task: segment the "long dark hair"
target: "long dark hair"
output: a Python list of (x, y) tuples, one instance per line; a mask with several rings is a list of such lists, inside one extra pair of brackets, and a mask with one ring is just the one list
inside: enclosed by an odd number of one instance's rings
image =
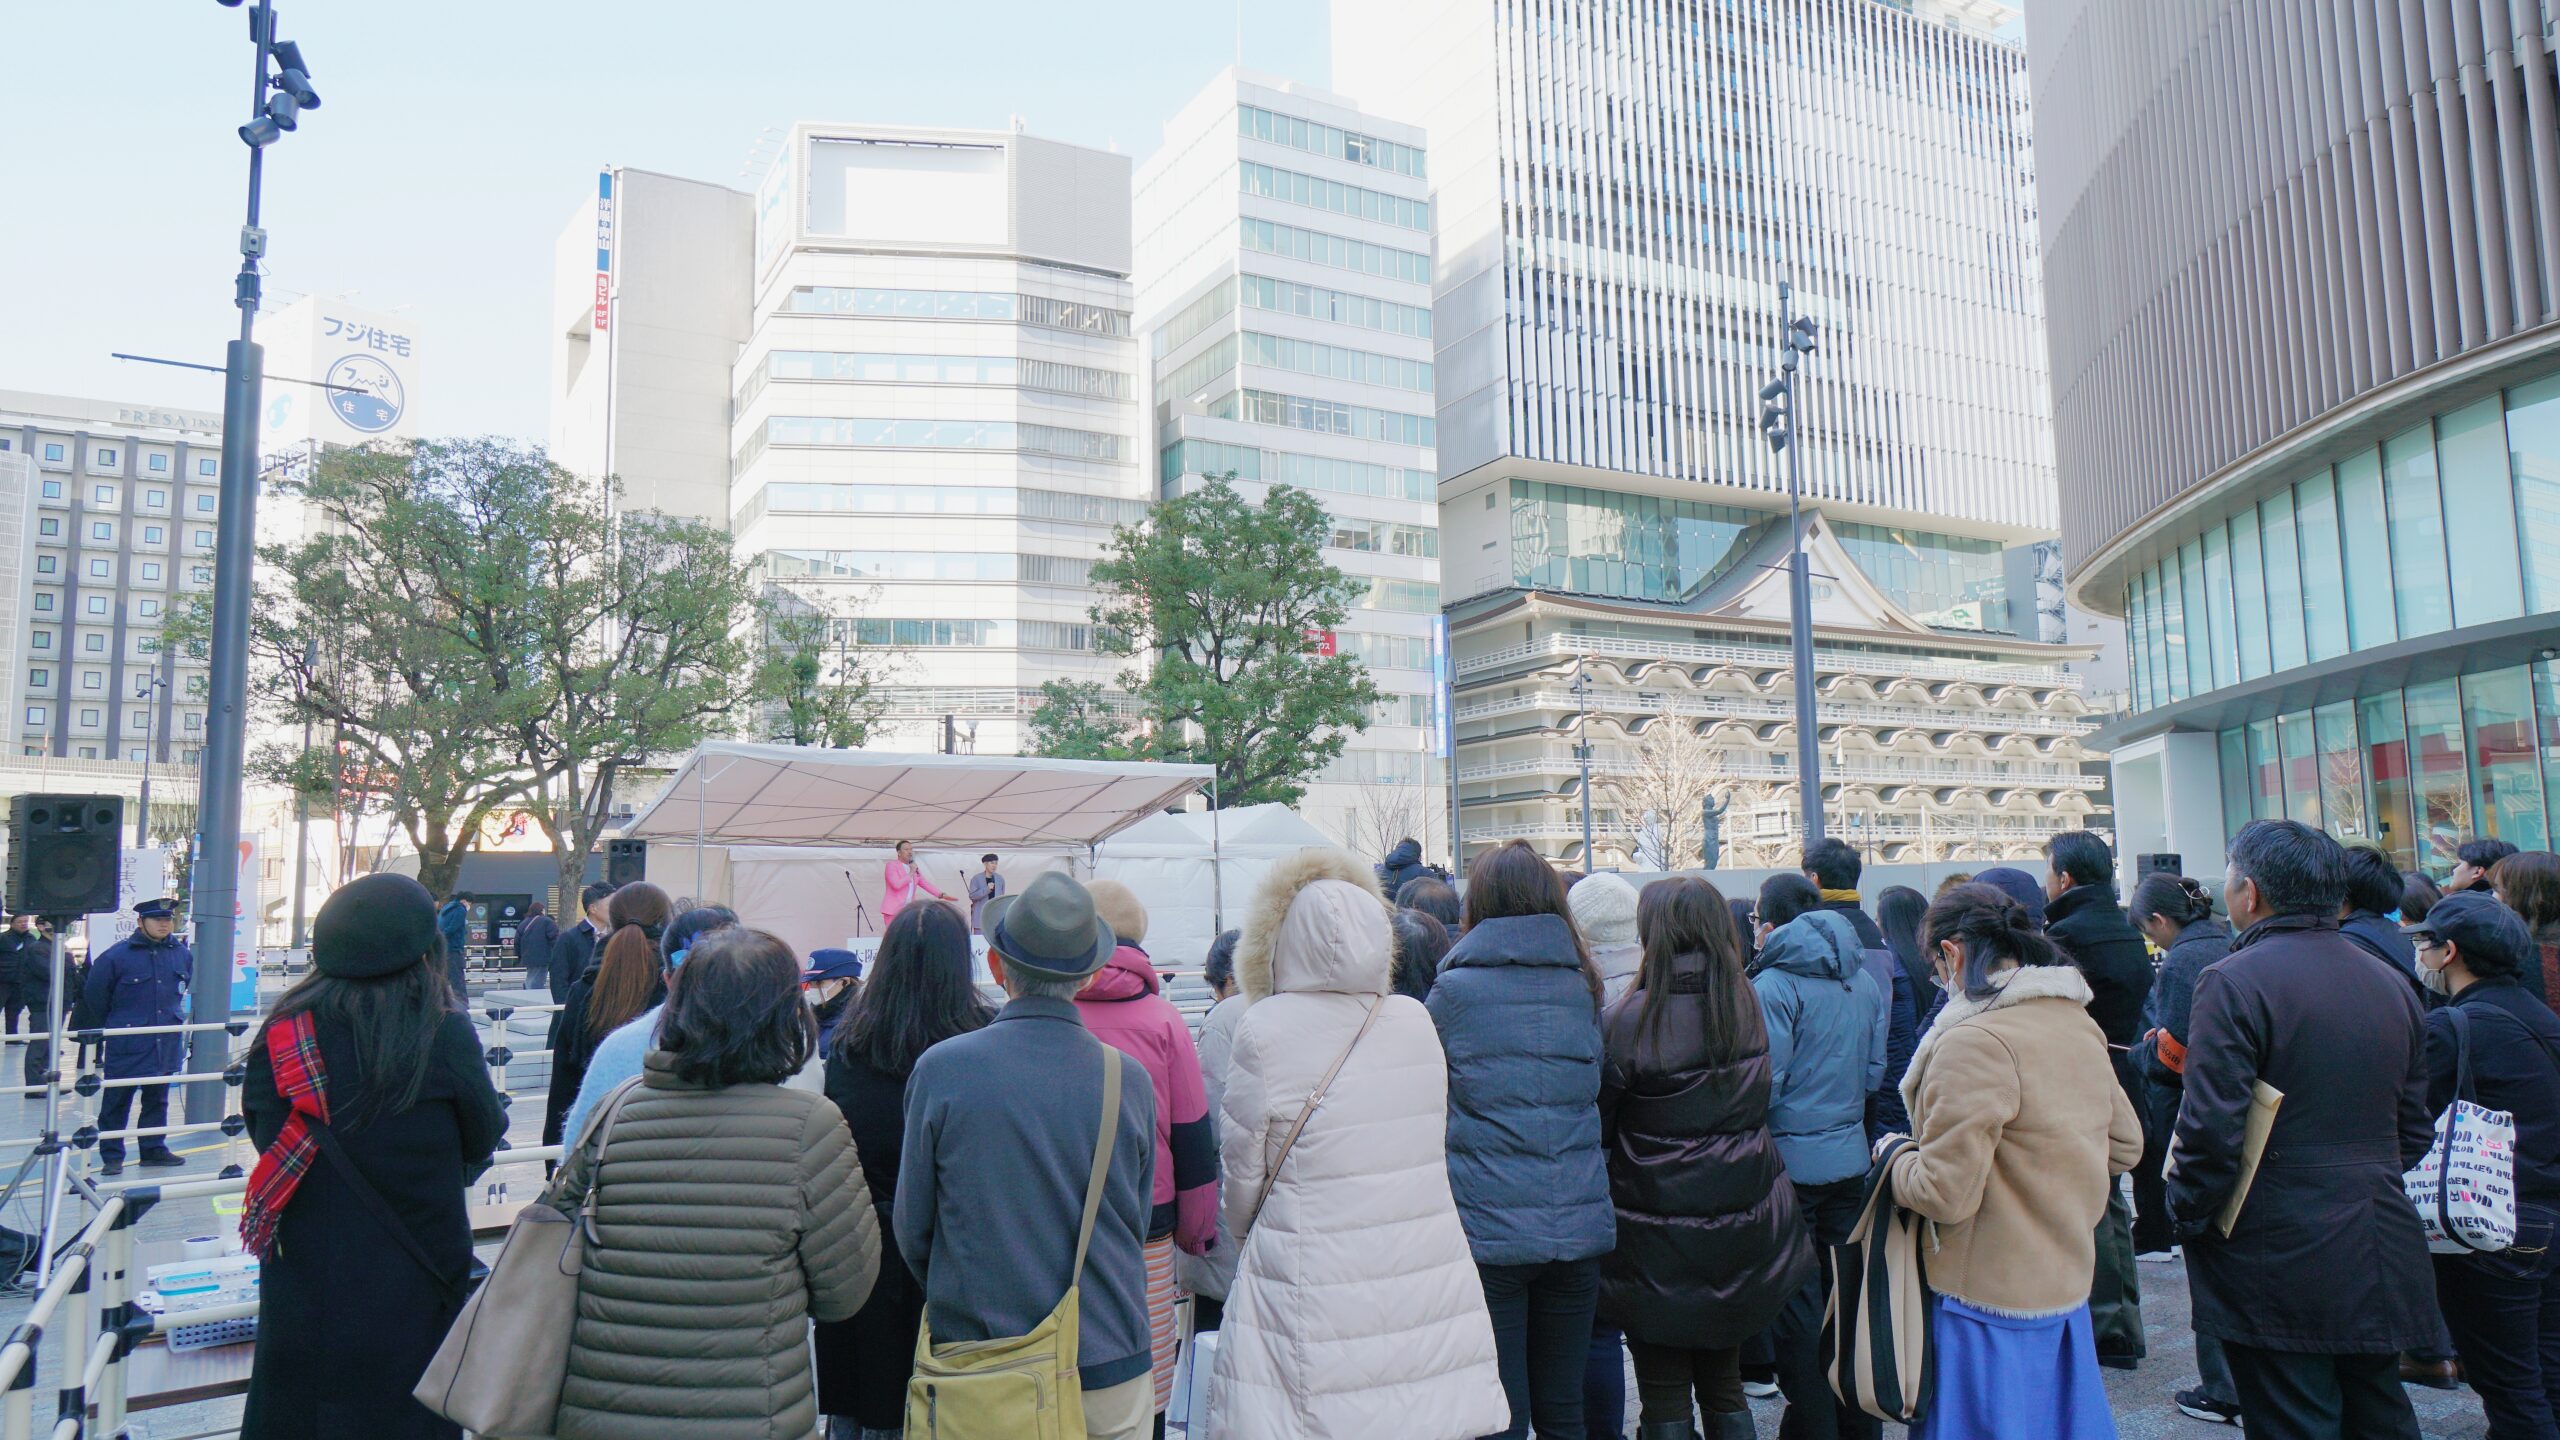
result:
[(1915, 888), (1897, 885), (1882, 890), (1877, 901), (1877, 924), (1887, 946), (1897, 958), (1914, 988), (1920, 998), (1923, 1015), (1929, 1008), (1930, 997), (1938, 991), (1933, 968), (1926, 962), (1920, 937), (1921, 921), (1931, 902)]
[(598, 971), (590, 993), (585, 1018), (589, 1035), (601, 1038), (650, 1008), (661, 992), (663, 960), (658, 943), (672, 915), (672, 901), (665, 890), (646, 882), (632, 882), (615, 891), (606, 904), (611, 930), (601, 952)]
[(1566, 885), (1558, 870), (1524, 842), (1515, 840), (1479, 855), (1470, 865), (1462, 915), (1469, 931), (1488, 919), (1553, 914), (1565, 924), (1596, 1010), (1603, 996), (1603, 982), (1569, 910)]
[(659, 1048), (671, 1054), (678, 1077), (712, 1089), (751, 1083), (777, 1083), (797, 1073), (816, 1049), (816, 1022), (801, 991), (802, 963), (787, 943), (765, 931), (733, 926), (707, 933), (677, 971), (659, 1027)]
[(1997, 964), (2011, 960), (2022, 966), (2053, 966), (2067, 964), (2054, 942), (2044, 934), (2029, 911), (1995, 886), (1970, 882), (1946, 892), (1925, 913), (1922, 924), (1924, 943), (1933, 956), (1947, 940), (1956, 940), (1965, 958), (1960, 978), (1962, 995), (1978, 1001), (1997, 993), (1989, 978)]
[[(1660, 1023), (1675, 1002), (1694, 1001), (1702, 1012), (1700, 1029), (1709, 1064), (1722, 1064), (1766, 1049), (1766, 1031), (1757, 997), (1747, 977), (1740, 938), (1728, 902), (1712, 884), (1700, 878), (1680, 876), (1654, 881), (1639, 894), (1637, 924), (1643, 958), (1632, 989), (1620, 1004), (1637, 1004), (1636, 1031), (1641, 1047), (1656, 1045)], [(1703, 983), (1693, 989), (1684, 985), (1677, 971), (1680, 959), (1698, 955), (1706, 960)]]
[(967, 923), (950, 907), (936, 904), (906, 907), (890, 922), (850, 1013), (835, 1032), (837, 1055), (861, 1060), (885, 1075), (906, 1077), (923, 1051), (948, 1038), (979, 1029), (993, 1019), (994, 1011), (972, 983), (972, 955)]
[(2127, 908), (2129, 915), (2137, 924), (2146, 917), (2157, 916), (2182, 928), (2212, 916), (2211, 898), (2202, 884), (2191, 878), (2165, 872), (2154, 872), (2143, 879), (2136, 887)]
[[(279, 997), (251, 1049), (266, 1042), (268, 1029), (289, 1016), (308, 1012), (323, 1029), (344, 1029), (352, 1036), (358, 1076), (332, 1078), (332, 1114), (350, 1123), (399, 1114), (417, 1103), (430, 1069), (434, 1040), (457, 1003), (442, 965), (425, 963), (423, 951), (420, 962), (383, 976), (353, 980), (314, 970)], [(349, 1097), (350, 1078), (357, 1093)]]
[(2518, 851), (2497, 860), (2490, 869), (2490, 879), (2495, 896), (2523, 918), (2537, 942), (2560, 934), (2560, 857), (2545, 851)]
[(1391, 987), (1394, 992), (1419, 1000), (1426, 1000), (1441, 962), (1452, 945), (1448, 932), (1436, 916), (1414, 907), (1395, 910), (1390, 918), (1392, 940)]

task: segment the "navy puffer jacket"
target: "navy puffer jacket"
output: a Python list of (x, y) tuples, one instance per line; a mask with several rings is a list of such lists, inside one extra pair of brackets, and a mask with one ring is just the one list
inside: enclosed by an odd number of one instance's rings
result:
[(1473, 1255), (1480, 1264), (1517, 1265), (1591, 1258), (1614, 1248), (1615, 1230), (1597, 1110), (1602, 1074), (1601, 1019), (1568, 923), (1558, 915), (1485, 919), (1469, 929), (1447, 956), (1426, 1004), (1440, 1032), (1449, 1072), (1447, 1145), (1451, 1184)]

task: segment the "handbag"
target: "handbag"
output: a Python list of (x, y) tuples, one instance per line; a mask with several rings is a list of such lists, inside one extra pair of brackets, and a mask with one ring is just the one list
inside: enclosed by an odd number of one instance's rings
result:
[(1285, 1162), (1311, 1116), (1358, 1045), (1374, 1024), (1386, 997), (1381, 995), (1374, 998), (1366, 1016), (1350, 1042), (1338, 1056), (1313, 1090), (1297, 1116), (1267, 1172), (1237, 1234), (1236, 1242), (1240, 1249), (1266, 1202)]
[(908, 1440), (1079, 1440), (1087, 1434), (1078, 1366), (1081, 1276), (1105, 1186), (1121, 1110), (1123, 1058), (1108, 1044), (1100, 1046), (1104, 1058), (1103, 1105), (1073, 1261), (1063, 1299), (1025, 1335), (935, 1346), (929, 1317), (920, 1325), (914, 1367), (907, 1386), (904, 1432)]
[(558, 1195), (548, 1194), (520, 1211), (484, 1282), (464, 1305), (412, 1393), (424, 1408), (482, 1437), (539, 1437), (554, 1434), (585, 1257), (597, 1244), (594, 1217), (608, 1137), (623, 1107), (643, 1082), (636, 1076), (609, 1094), (584, 1143), (593, 1149), (587, 1187), (573, 1215), (560, 1208)]
[(1915, 1424), (1924, 1413), (1930, 1400), (1934, 1366), (1933, 1321), (1937, 1297), (1927, 1280), (1923, 1264), (1923, 1218), (1896, 1203), (1890, 1169), (1896, 1157), (1916, 1144), (1908, 1137), (1896, 1137), (1887, 1143), (1870, 1170), (1859, 1218), (1846, 1241), (1833, 1249), (1835, 1279), (1826, 1306), (1821, 1341), (1828, 1379), (1840, 1402), (1875, 1418)]
[(2456, 1040), (2457, 1070), (2454, 1098), (2437, 1120), (2428, 1154), (2404, 1175), (2404, 1190), (2419, 1216), (2431, 1253), (2504, 1252), (2516, 1239), (2515, 1130), (2512, 1113), (2490, 1110), (2471, 1100), (2469, 1016), (2463, 1006), (2446, 1006)]

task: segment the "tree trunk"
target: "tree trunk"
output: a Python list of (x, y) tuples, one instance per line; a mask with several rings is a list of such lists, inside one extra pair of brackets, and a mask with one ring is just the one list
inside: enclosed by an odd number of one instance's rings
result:
[(454, 892), (465, 854), (451, 849), (430, 849), (422, 847), (419, 853), (418, 880), (440, 903)]

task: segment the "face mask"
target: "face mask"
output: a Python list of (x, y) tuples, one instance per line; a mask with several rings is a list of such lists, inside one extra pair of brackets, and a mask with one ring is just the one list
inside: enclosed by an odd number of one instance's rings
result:
[(2417, 966), (2419, 978), (2423, 988), (2431, 994), (2448, 997), (2453, 993), (2444, 968), (2440, 966), (2429, 966), (2425, 958), (2429, 951), (2418, 951)]

